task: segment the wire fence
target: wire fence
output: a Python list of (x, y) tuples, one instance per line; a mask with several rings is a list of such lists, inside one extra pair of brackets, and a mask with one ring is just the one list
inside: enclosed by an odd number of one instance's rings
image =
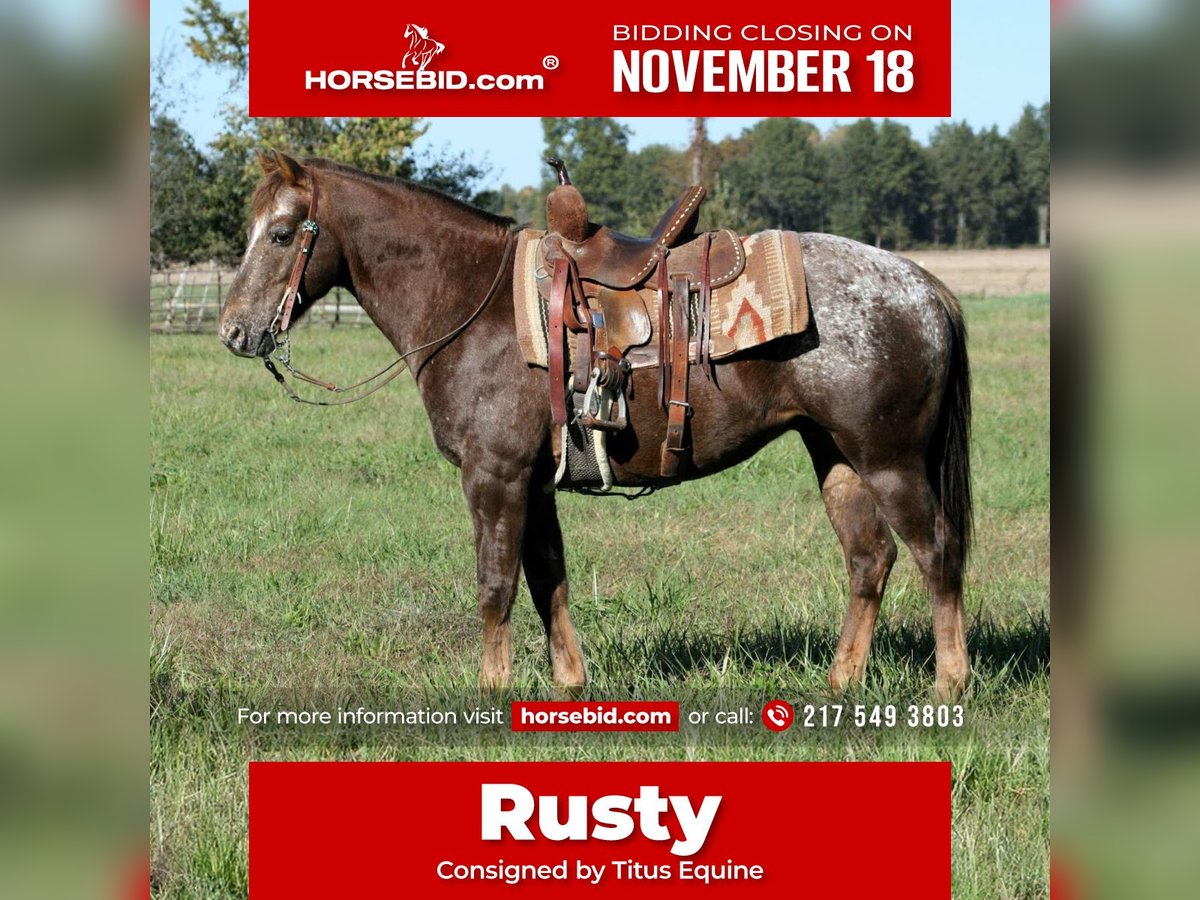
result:
[[(150, 272), (150, 329), (152, 333), (189, 333), (216, 332), (221, 308), (233, 277), (233, 270), (212, 267), (191, 267)], [(352, 295), (340, 288), (335, 288), (294, 324), (298, 327), (320, 325), (331, 327), (342, 325), (357, 326), (371, 324), (370, 320)]]

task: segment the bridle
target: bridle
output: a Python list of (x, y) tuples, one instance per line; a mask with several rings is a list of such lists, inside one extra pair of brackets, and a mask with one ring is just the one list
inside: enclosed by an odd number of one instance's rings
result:
[[(305, 170), (313, 189), (305, 221), (301, 225), (301, 239), (297, 255), (273, 320), (266, 333), (273, 346), (263, 355), (264, 366), (294, 401), (310, 405), (325, 406), (345, 405), (364, 399), (384, 387), (404, 371), (403, 363), (412, 355), (432, 347), (440, 347), (461, 334), (482, 312), (496, 293), (513, 254), (516, 236), (523, 226), (509, 225), (503, 256), (494, 279), (480, 303), (463, 322), (440, 337), (404, 352), (378, 372), (354, 384), (343, 386), (308, 375), (293, 366), (290, 359), (290, 338), (288, 332), (294, 306), (299, 297), (300, 285), (312, 252), (312, 247), (320, 231), (317, 221), (319, 194), (318, 182), (311, 171)], [(278, 351), (281, 365), (297, 379), (323, 388), (335, 394), (346, 393), (383, 379), (355, 397), (322, 401), (306, 399), (298, 394), (275, 365), (272, 356)]]
[(305, 221), (301, 225), (302, 234), (299, 249), (283, 294), (269, 330), (273, 337), (286, 332), (289, 326), (294, 305), (299, 295), (299, 287), (311, 255), (312, 246), (319, 232), (319, 227), (316, 220), (319, 200), (319, 184), (311, 172), (307, 172), (311, 186), (311, 197)]

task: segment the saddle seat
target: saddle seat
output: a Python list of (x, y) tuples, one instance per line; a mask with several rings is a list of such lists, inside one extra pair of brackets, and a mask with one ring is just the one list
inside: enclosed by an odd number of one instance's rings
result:
[[(589, 221), (586, 203), (578, 189), (571, 182), (564, 163), (553, 156), (546, 161), (557, 171), (559, 184), (546, 198), (548, 256), (552, 258), (559, 243), (570, 257), (580, 278), (597, 285), (620, 290), (636, 288), (652, 278), (662, 255), (667, 255), (667, 274), (674, 280), (675, 274), (687, 272), (692, 290), (699, 290), (702, 246), (694, 228), (707, 190), (701, 185), (690, 186), (662, 216), (648, 237), (637, 237)], [(740, 270), (742, 256), (740, 239), (731, 232), (715, 232), (710, 250), (710, 269), (715, 273), (713, 287), (731, 280), (727, 273)]]
[(580, 242), (568, 242), (581, 278), (612, 288), (631, 288), (647, 279), (654, 270), (661, 248), (671, 249), (690, 242), (695, 236), (695, 224), (705, 192), (704, 186), (690, 186), (664, 214), (650, 235), (643, 238), (622, 233), (605, 226), (594, 226), (590, 235)]

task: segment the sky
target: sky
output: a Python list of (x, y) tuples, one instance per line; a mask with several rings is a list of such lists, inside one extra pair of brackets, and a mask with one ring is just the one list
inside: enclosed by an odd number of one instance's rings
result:
[[(952, 0), (952, 118), (980, 129), (996, 125), (1005, 130), (1015, 122), (1028, 102), (1038, 106), (1049, 100), (1050, 82), (1049, 0), (1007, 0), (1003, 3), (978, 0)], [(446, 118), (427, 119), (428, 129), (416, 149), (449, 147), (490, 163), (495, 183), (536, 184), (542, 179), (542, 132), (539, 119)], [(152, 61), (163, 55), (172, 60), (171, 80), (182, 86), (175, 116), (202, 147), (215, 136), (220, 125), (220, 109), (229, 99), (227, 77), (196, 62), (185, 46), (186, 32), (182, 25), (186, 0), (150, 0), (150, 48)], [(632, 131), (630, 146), (634, 150), (657, 142), (683, 148), (687, 143), (690, 121), (685, 117), (620, 118)], [(707, 120), (710, 140), (738, 134), (759, 119), (714, 117)], [(936, 126), (946, 118), (901, 118), (919, 141), (926, 142)], [(805, 117), (824, 131), (853, 119)], [(246, 9), (247, 0), (224, 0), (225, 9)]]

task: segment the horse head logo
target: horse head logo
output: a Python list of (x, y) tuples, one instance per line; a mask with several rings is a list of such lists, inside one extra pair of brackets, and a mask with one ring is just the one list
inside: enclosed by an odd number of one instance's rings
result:
[(410, 60), (416, 65), (419, 71), (423, 71), (432, 59), (444, 51), (445, 45), (429, 37), (428, 29), (416, 24), (406, 24), (404, 37), (410, 39), (409, 47), (402, 60), (402, 65), (406, 67)]

